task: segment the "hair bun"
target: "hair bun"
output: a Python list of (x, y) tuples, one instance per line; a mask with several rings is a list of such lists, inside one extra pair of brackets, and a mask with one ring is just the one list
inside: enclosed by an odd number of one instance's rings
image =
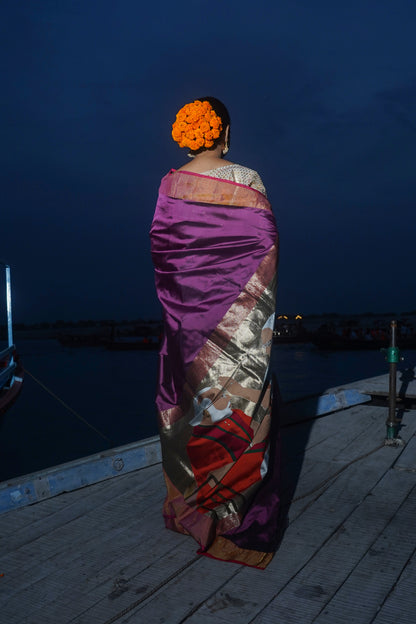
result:
[(176, 120), (172, 125), (172, 138), (178, 143), (180, 147), (186, 147), (194, 151), (203, 147), (208, 148), (213, 147), (215, 139), (218, 139), (222, 130), (222, 121), (208, 101), (195, 100), (194, 102), (187, 104), (180, 109), (176, 116)]

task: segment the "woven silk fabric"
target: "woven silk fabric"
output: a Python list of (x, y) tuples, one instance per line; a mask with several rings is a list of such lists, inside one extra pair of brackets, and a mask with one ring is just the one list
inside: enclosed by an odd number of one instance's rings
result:
[(246, 185), (259, 191), (264, 195), (267, 196), (265, 188), (259, 174), (255, 171), (246, 167), (234, 163), (227, 165), (215, 169), (204, 172), (204, 175), (221, 179), (230, 180), (240, 184)]
[(263, 568), (270, 562), (276, 546), (279, 499), (277, 490), (278, 470), (277, 443), (273, 425), (271, 384), (268, 376), (275, 307), (276, 274), (278, 250), (276, 223), (269, 203), (264, 195), (245, 185), (188, 172), (173, 170), (162, 179), (151, 231), (151, 245), (157, 293), (163, 309), (165, 331), (159, 359), (159, 380), (156, 400), (167, 494), (163, 510), (166, 527), (193, 536), (199, 544), (201, 554)]

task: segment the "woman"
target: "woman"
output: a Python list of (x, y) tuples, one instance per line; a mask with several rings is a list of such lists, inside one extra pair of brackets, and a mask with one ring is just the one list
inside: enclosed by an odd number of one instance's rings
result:
[(170, 171), (162, 180), (151, 230), (151, 242), (157, 292), (163, 308), (165, 333), (161, 349), (157, 403), (167, 495), (163, 511), (167, 527), (194, 537), (200, 545), (199, 553), (264, 569), (276, 550), (279, 501), (277, 491), (278, 461), (275, 436), (270, 436), (272, 407), (271, 386), (268, 375), (274, 321), (277, 257), (278, 250), (276, 224), (260, 177), (255, 171), (223, 159), (230, 144), (230, 117), (224, 105), (215, 98), (205, 97), (185, 105), (177, 114), (172, 130), (173, 139), (190, 150), (191, 161), (179, 169)]

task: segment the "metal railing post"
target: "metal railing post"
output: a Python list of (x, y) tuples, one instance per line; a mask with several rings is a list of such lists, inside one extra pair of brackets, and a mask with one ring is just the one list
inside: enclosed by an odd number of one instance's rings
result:
[(400, 423), (396, 416), (396, 387), (397, 365), (400, 359), (399, 350), (397, 343), (397, 321), (392, 319), (390, 327), (390, 345), (387, 349), (383, 349), (386, 353), (386, 359), (389, 364), (389, 398), (388, 415), (386, 423), (386, 436), (385, 443), (388, 445), (400, 445), (404, 444), (403, 440), (398, 436), (398, 431)]
[(10, 270), (10, 266), (6, 264), (5, 266), (6, 276), (6, 299), (7, 317), (8, 339), (8, 345), (10, 348), (13, 344), (12, 316), (11, 291), (11, 283)]
[(399, 350), (397, 346), (397, 323), (394, 319), (391, 323), (390, 345), (387, 351), (386, 357), (389, 364), (389, 401), (388, 416), (386, 424), (387, 430), (386, 438), (389, 440), (393, 439), (397, 437), (397, 428), (398, 424), (396, 418), (396, 382), (397, 364), (399, 360)]

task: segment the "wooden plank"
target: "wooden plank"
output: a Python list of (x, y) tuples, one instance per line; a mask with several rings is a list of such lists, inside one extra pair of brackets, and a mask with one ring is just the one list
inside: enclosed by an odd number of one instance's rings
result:
[[(165, 620), (172, 624), (183, 622), (195, 624), (207, 616), (207, 600), (211, 600), (211, 615), (220, 622), (228, 618), (232, 622), (233, 611), (241, 598), (246, 602), (240, 621), (250, 621), (263, 606), (276, 595), (278, 588), (282, 588), (319, 550), (330, 537), (337, 532), (339, 526), (357, 507), (368, 492), (380, 479), (380, 465), (387, 469), (391, 463), (391, 456), (383, 455), (378, 457), (371, 456), (362, 461), (360, 465), (354, 464), (319, 498), (320, 504), (308, 507), (299, 519), (290, 526), (286, 534), (281, 548), (268, 568), (262, 572), (239, 567), (216, 591), (213, 582), (206, 586), (200, 580), (206, 578), (198, 564), (197, 575), (186, 571), (179, 575), (173, 584), (165, 587), (151, 599), (149, 603), (134, 611), (130, 617), (123, 620), (127, 622), (144, 621), (151, 624)], [(198, 578), (200, 583), (196, 594), (192, 594), (191, 604), (178, 604), (178, 587), (196, 587)], [(244, 576), (254, 574), (261, 575), (261, 583), (255, 588), (251, 580), (242, 586)], [(352, 480), (357, 482), (354, 488), (345, 487)], [(280, 621), (281, 615), (274, 614), (274, 622)], [(366, 480), (361, 479), (362, 469), (366, 474)], [(221, 603), (221, 609), (217, 609), (217, 600)], [(233, 564), (225, 564), (226, 567), (232, 568)], [(222, 572), (215, 561), (217, 571)], [(225, 594), (230, 597), (227, 602)]]
[[(408, 531), (416, 516), (416, 476), (405, 475), (404, 479), (414, 484), (413, 488), (396, 513), (375, 542), (371, 544), (364, 556), (345, 581), (330, 602), (326, 605), (318, 618), (314, 620), (315, 624), (365, 624), (372, 622), (384, 601), (393, 589), (407, 564), (416, 547), (416, 531)], [(412, 614), (414, 619), (408, 621), (414, 622), (415, 612), (411, 612), (408, 605), (406, 609), (408, 618)], [(391, 497), (384, 509), (390, 506)], [(415, 596), (414, 583), (411, 592)], [(399, 489), (404, 490), (402, 481)], [(395, 621), (403, 622), (402, 618)], [(412, 583), (416, 581), (415, 576)]]
[[(14, 514), (14, 510), (11, 510), (11, 515), (8, 515), (8, 513), (0, 514), (0, 542), (9, 535), (13, 535), (19, 530), (37, 521), (41, 518), (45, 518), (56, 511), (56, 506), (52, 500), (44, 501), (43, 505), (32, 505), (19, 509), (19, 514)], [(56, 499), (63, 506), (65, 506), (64, 494)], [(11, 523), (10, 518), (14, 518)]]
[[(403, 499), (414, 486), (414, 478), (407, 479), (406, 486), (395, 471), (389, 471), (383, 480), (343, 522), (319, 550), (263, 610), (253, 620), (253, 624), (271, 624), (279, 620), (279, 624), (307, 624), (321, 620), (317, 617), (325, 610), (335, 615), (324, 622), (345, 622), (336, 617), (343, 611), (339, 603), (333, 612), (330, 607), (332, 598), (356, 571), (356, 576), (349, 582), (349, 587), (363, 591), (364, 585), (359, 583), (360, 573), (357, 567), (373, 545), (378, 542), (380, 534), (402, 504)], [(353, 619), (358, 614), (354, 611), (353, 600), (350, 606), (353, 615), (346, 622), (370, 622), (377, 607), (371, 602), (369, 619)], [(382, 579), (378, 577), (378, 562), (374, 561), (374, 566), (371, 571), (382, 585)], [(404, 549), (402, 561), (406, 559), (415, 544), (410, 544), (408, 548)], [(311, 523), (310, 530), (315, 532), (321, 520), (316, 516), (316, 522)], [(387, 592), (395, 581), (387, 573)], [(390, 560), (386, 560), (385, 566), (390, 568)], [(390, 504), (386, 506), (386, 497)], [(411, 508), (414, 512), (414, 500)], [(398, 570), (393, 578), (397, 578)]]
[[(88, 501), (89, 507), (78, 508), (75, 515), (61, 514), (58, 523), (56, 516), (46, 532), (44, 525), (40, 536), (36, 530), (31, 537), (18, 535), (10, 540), (9, 549), (0, 559), (0, 564), (3, 568), (11, 571), (7, 576), (7, 589), (9, 598), (37, 582), (43, 582), (48, 575), (53, 574), (55, 581), (65, 566), (77, 567), (76, 563), (82, 553), (87, 553), (97, 548), (103, 552), (100, 557), (101, 561), (108, 559), (111, 549), (105, 542), (119, 542), (122, 531), (129, 531), (132, 524), (136, 523), (135, 535), (136, 540), (144, 537), (143, 530), (146, 514), (153, 517), (153, 507), (144, 507), (153, 502), (152, 497), (145, 497), (146, 487), (155, 488), (158, 506), (162, 503), (163, 493), (154, 486), (161, 480), (161, 474), (156, 474), (153, 478), (149, 477), (145, 484), (138, 483), (135, 487), (129, 484), (127, 489), (107, 498), (106, 492), (99, 492), (101, 498), (92, 495)], [(36, 557), (36, 568), (27, 566), (27, 561)], [(151, 529), (155, 523), (153, 518), (147, 523)], [(22, 560), (21, 566), (17, 565), (19, 556)], [(64, 582), (63, 587), (68, 587)]]
[(91, 456), (54, 467), (47, 470), (17, 478), (0, 484), (0, 514), (13, 509), (37, 502), (61, 493), (66, 492), (142, 468), (157, 463), (161, 461), (161, 454), (159, 436), (151, 438), (105, 451)]
[[(25, 597), (30, 596), (31, 611), (47, 602), (45, 595), (55, 597), (55, 593), (49, 591), (50, 586), (55, 587), (61, 582), (60, 591), (64, 593), (69, 589), (72, 600), (73, 591), (84, 581), (84, 568), (90, 556), (85, 544), (91, 544), (96, 540), (94, 557), (99, 561), (98, 566), (103, 565), (102, 561), (107, 559), (109, 549), (105, 541), (113, 539), (113, 560), (117, 560), (119, 555), (120, 529), (115, 528), (117, 524), (125, 529), (120, 517), (115, 520), (114, 527), (109, 526), (108, 516), (102, 514), (99, 508), (93, 512), (101, 519), (103, 526), (99, 532), (93, 524), (82, 518), (82, 526), (73, 523), (66, 525), (51, 535), (46, 534), (32, 544), (27, 545), (9, 557), (2, 558), (0, 565), (5, 574), (0, 587), (0, 593), (6, 601), (2, 608), (9, 606), (11, 612), (20, 614), (26, 603)], [(74, 578), (69, 579), (65, 572), (68, 568), (74, 571)], [(136, 549), (138, 539), (140, 542), (140, 532), (136, 530)], [(129, 505), (134, 510), (130, 498)], [(130, 547), (128, 556), (132, 556)], [(135, 521), (140, 524), (136, 516)], [(16, 562), (16, 556), (20, 558)]]
[[(392, 454), (383, 452), (390, 449), (380, 449), (375, 453), (352, 465), (314, 501), (306, 505), (302, 512), (290, 525), (285, 534), (283, 542), (271, 564), (264, 572), (243, 568), (193, 614), (189, 618), (182, 620), (188, 624), (221, 624), (225, 621), (234, 621), (235, 606), (242, 598), (245, 603), (239, 622), (257, 622), (256, 618), (263, 608), (277, 596), (318, 553), (329, 539), (338, 535), (339, 529), (361, 504), (372, 488), (376, 486), (381, 477), (401, 451), (395, 449)], [(288, 610), (297, 614), (293, 622), (304, 624), (302, 614), (297, 611), (298, 598), (294, 596)], [(342, 568), (344, 564), (344, 554), (347, 558), (349, 547), (338, 550), (338, 565)], [(271, 623), (284, 621), (281, 612), (274, 612), (270, 619)], [(361, 478), (364, 473), (366, 478)]]
[[(50, 574), (39, 582), (30, 586), (12, 601), (8, 601), (7, 608), (13, 613), (21, 613), (20, 603), (23, 597), (25, 603), (31, 603), (31, 622), (59, 621), (64, 608), (69, 614), (80, 614), (100, 602), (107, 607), (116, 609), (118, 595), (113, 592), (122, 580), (122, 592), (131, 589), (129, 597), (137, 598), (137, 591), (149, 586), (152, 570), (142, 571), (149, 566), (149, 557), (152, 561), (163, 551), (163, 557), (169, 557), (169, 562), (175, 569), (178, 564), (178, 557), (184, 558), (187, 548), (178, 548), (176, 561), (172, 556), (172, 542), (160, 527), (158, 535), (151, 539), (146, 539), (146, 554), (143, 542), (136, 534), (135, 543), (125, 544), (123, 539), (115, 541), (112, 545), (112, 551), (109, 558), (106, 548), (109, 544), (108, 540), (102, 542), (102, 548), (97, 547), (86, 552), (82, 550), (79, 560), (68, 561), (66, 557), (61, 561), (62, 567), (57, 567), (54, 574)], [(142, 572), (142, 580), (132, 588), (131, 583), (135, 581), (129, 575), (129, 565)], [(159, 570), (162, 577), (167, 573), (166, 562), (159, 562)], [(74, 609), (74, 591), (77, 595), (76, 613)], [(106, 564), (107, 574), (103, 578), (102, 567)], [(131, 557), (136, 551), (137, 557)]]
[[(378, 396), (388, 396), (389, 392), (389, 382), (388, 365), (386, 362), (386, 368), (387, 374), (349, 383), (337, 388), (326, 390), (330, 393), (339, 389), (348, 390), (353, 389), (363, 393)], [(396, 378), (396, 391), (398, 396), (403, 396), (410, 399), (416, 399), (416, 367), (408, 366), (404, 363), (399, 363)]]
[[(63, 606), (69, 614), (76, 618), (76, 624), (86, 624), (103, 622), (121, 612), (130, 605), (137, 602), (143, 603), (159, 588), (169, 582), (169, 578), (176, 576), (179, 570), (192, 566), (198, 558), (195, 554), (195, 542), (177, 534), (170, 534), (165, 531), (160, 533), (157, 539), (158, 543), (146, 543), (146, 547), (142, 545), (139, 556), (134, 560), (130, 557), (130, 565), (122, 567), (122, 574), (119, 568), (113, 570), (111, 578), (105, 578), (101, 584), (90, 592), (89, 583), (84, 586), (84, 593), (80, 597), (74, 614), (74, 606), (70, 596), (65, 596), (64, 606), (59, 600), (41, 609), (40, 616), (46, 615), (50, 622), (58, 618)], [(163, 555), (158, 557), (154, 551), (160, 554), (160, 544), (164, 550)], [(43, 620), (39, 617), (39, 624)]]
[[(297, 454), (293, 456), (292, 445), (286, 439), (286, 430), (282, 435), (282, 443), (283, 453), (286, 461), (282, 467), (282, 495), (298, 501), (291, 505), (290, 513), (292, 519), (299, 513), (308, 500), (307, 492), (314, 492), (319, 484), (325, 485), (332, 476), (336, 476), (337, 472), (345, 467), (352, 461), (382, 446), (384, 442), (385, 428), (384, 424), (385, 410), (379, 407), (356, 406), (347, 411), (329, 415), (323, 419), (316, 420), (309, 434), (300, 434), (296, 441), (300, 446), (295, 448)], [(294, 432), (296, 437), (297, 427)], [(302, 449), (306, 446), (306, 452)]]
[[(413, 437), (408, 443), (395, 464), (395, 468), (399, 470), (412, 471), (416, 471), (416, 437)], [(408, 430), (406, 427), (404, 435), (408, 435)]]
[[(6, 539), (2, 539), (0, 543), (1, 552), (4, 554), (19, 547), (32, 542), (44, 535), (49, 536), (54, 528), (65, 525), (89, 512), (94, 506), (98, 509), (112, 497), (122, 496), (124, 492), (131, 493), (132, 484), (137, 476), (133, 473), (129, 475), (125, 475), (116, 480), (110, 480), (105, 483), (97, 484), (90, 489), (80, 490), (66, 495), (67, 505), (61, 506), (59, 498), (45, 501), (51, 511), (47, 517), (42, 516), (37, 520), (17, 531)], [(160, 473), (160, 466), (149, 467), (147, 475), (150, 482), (152, 476)], [(13, 522), (13, 516), (21, 510), (16, 510), (4, 516), (4, 522)], [(57, 509), (55, 513), (49, 504), (53, 502)], [(145, 487), (145, 480), (140, 483)], [(130, 475), (133, 481), (129, 479)]]
[[(7, 482), (0, 483), (0, 514), (53, 497), (59, 494), (83, 487), (148, 466), (161, 461), (161, 453), (159, 437), (155, 437), (119, 447), (35, 473), (19, 477)], [(292, 422), (318, 415), (322, 415), (354, 405), (369, 401), (370, 397), (359, 392), (354, 389), (342, 389), (317, 397), (313, 397), (287, 405), (284, 410), (284, 420)]]
[[(9, 567), (0, 582), (2, 620), (10, 624), (57, 622), (83, 624), (103, 624), (113, 617), (119, 622), (160, 622), (163, 617), (168, 624), (235, 621), (247, 623), (264, 611), (265, 606), (294, 581), (304, 568), (315, 566), (320, 549), (329, 557), (329, 545), (342, 538), (345, 543), (336, 552), (349, 561), (349, 543), (338, 530), (341, 524), (348, 525), (365, 503), (371, 508), (373, 496), (366, 496), (377, 484), (386, 471), (399, 477), (396, 489), (399, 497), (401, 484), (415, 478), (413, 470), (388, 470), (407, 449), (384, 447), (355, 463), (355, 446), (363, 441), (360, 451), (372, 446), (372, 429), (382, 431), (385, 408), (356, 407), (288, 430), (294, 443), (298, 428), (305, 432), (302, 457), (302, 444), (294, 448), (303, 465), (298, 486), (300, 493), (312, 463), (325, 459), (308, 484), (314, 488), (320, 478), (348, 465), (344, 471), (320, 490), (295, 503), (297, 513), (287, 531), (281, 547), (267, 571), (254, 570), (237, 565), (217, 562), (195, 555), (197, 546), (192, 539), (164, 530), (160, 509), (164, 486), (160, 466), (154, 466), (41, 502), (31, 508), (16, 509), (0, 517), (0, 535), (2, 520), (12, 523), (14, 517), (27, 515), (29, 509), (48, 507), (50, 515), (38, 514), (33, 527), (23, 524), (14, 536), (10, 533), (11, 547), (0, 564), (7, 561)], [(407, 438), (416, 424), (413, 412), (405, 414)], [(367, 531), (369, 523), (356, 524), (358, 533)], [(315, 599), (314, 590), (310, 589), (306, 602)], [(290, 608), (297, 605), (299, 596), (293, 596)], [(361, 548), (369, 537), (359, 535)], [(338, 555), (337, 564), (344, 566)]]
[[(78, 588), (80, 582), (79, 575), (79, 568), (82, 568), (82, 576), (81, 580), (84, 585), (89, 576), (97, 573), (91, 568), (91, 564), (97, 564), (97, 571), (103, 564), (97, 559), (102, 559), (101, 551), (105, 552), (104, 558), (108, 560), (107, 553), (108, 549), (104, 543), (97, 544), (98, 555), (94, 558), (94, 553), (82, 552), (82, 561), (79, 562), (82, 565), (73, 565), (78, 562), (70, 562), (68, 567), (65, 551), (62, 554), (65, 560), (65, 564), (60, 572), (55, 573), (52, 579), (52, 574), (48, 574), (48, 578), (42, 580), (38, 588), (30, 588), (30, 602), (32, 605), (32, 618), (34, 615), (34, 608), (38, 608), (42, 607), (41, 618), (46, 614), (51, 615), (50, 611), (51, 605), (49, 604), (45, 606), (45, 601), (49, 602), (52, 596), (54, 604), (53, 605), (57, 610), (54, 616), (58, 618), (63, 609), (66, 597), (63, 594), (67, 593), (67, 605), (69, 609), (73, 608), (73, 590)], [(161, 502), (160, 500), (157, 518), (160, 522), (154, 523), (154, 517), (150, 525), (153, 529), (157, 525), (155, 531), (154, 546), (153, 550), (159, 550), (165, 555), (168, 548), (168, 543), (177, 538), (184, 539), (183, 537), (163, 530), (161, 524), (160, 510)], [(108, 597), (112, 592), (112, 588), (114, 584), (114, 565), (113, 567), (111, 577), (106, 579), (106, 587), (101, 588), (104, 592), (101, 597), (104, 605), (108, 604)], [(88, 591), (84, 597), (83, 604), (88, 600), (89, 602), (88, 606), (91, 607), (91, 600), (97, 602), (97, 596), (94, 591), (94, 587), (89, 584)], [(58, 597), (54, 597), (54, 588), (60, 576), (62, 579), (62, 586)], [(152, 552), (152, 545), (148, 538), (145, 539), (146, 549), (150, 549), (149, 554), (151, 558), (150, 563), (155, 557), (155, 552)], [(149, 577), (149, 569), (147, 569), (141, 582), (140, 587), (145, 587)], [(166, 571), (166, 563), (161, 563), (158, 575), (162, 575), (162, 581)], [(135, 572), (137, 575), (137, 569), (138, 565), (143, 566), (146, 557), (141, 555), (139, 559), (139, 563), (135, 563)], [(193, 541), (185, 540), (192, 549), (192, 556), (194, 556), (196, 546)], [(131, 547), (126, 555), (126, 557), (131, 559)], [(117, 548), (120, 548), (120, 539), (117, 534)], [(14, 612), (19, 605), (13, 604), (11, 610)], [(183, 558), (183, 547), (177, 555)], [(77, 593), (77, 600), (81, 604), (80, 597)], [(117, 560), (117, 566), (121, 564), (119, 558)], [(123, 576), (129, 571), (123, 570)], [(75, 542), (75, 549), (78, 550), (78, 546)], [(63, 588), (69, 590), (62, 592)], [(100, 510), (100, 516), (102, 516), (102, 510)], [(65, 536), (60, 535), (65, 540)], [(108, 527), (105, 532), (108, 533)], [(149, 560), (146, 565), (149, 566)], [(90, 616), (89, 613), (86, 622)], [(102, 577), (100, 581), (102, 585)], [(169, 556), (171, 559), (171, 552)]]
[(308, 455), (312, 460), (324, 457), (329, 458), (342, 462), (357, 456), (357, 443), (363, 440), (364, 444), (359, 450), (368, 451), (384, 441), (385, 433), (385, 424), (386, 410), (381, 407), (356, 406), (348, 410), (332, 414), (322, 420), (318, 420), (314, 425), (308, 442), (307, 451)]
[[(0, 483), (0, 514), (11, 510), (38, 502), (45, 499), (89, 485), (157, 463), (161, 461), (161, 453), (159, 436), (151, 438), (119, 447), (35, 473), (19, 477), (10, 481)], [(284, 418), (292, 422), (317, 415), (322, 415), (354, 405), (369, 401), (370, 397), (359, 392), (354, 389), (346, 389), (288, 404), (284, 410)]]
[[(89, 613), (89, 617), (91, 617), (91, 615), (93, 614)], [(236, 602), (238, 603), (238, 599), (237, 601), (233, 601)], [(127, 594), (126, 597), (127, 599)], [(147, 618), (147, 615), (146, 616)]]
[[(326, 440), (331, 441), (333, 436), (342, 431), (343, 436), (347, 435), (348, 439), (356, 432), (366, 429), (373, 422), (377, 421), (382, 413), (384, 408), (376, 408), (365, 405), (358, 405), (345, 410), (340, 411), (327, 415), (323, 418), (316, 417), (307, 422), (292, 424), (282, 427), (282, 434), (288, 439), (291, 447), (298, 438), (300, 433), (307, 431), (307, 448)], [(305, 437), (304, 433), (301, 437)]]
[(343, 453), (345, 449), (351, 448), (350, 456), (355, 453), (355, 443), (362, 439), (367, 441), (367, 449), (380, 442), (380, 433), (384, 427), (385, 412), (384, 408), (377, 407), (357, 406), (346, 411), (342, 411), (311, 422), (283, 428), (281, 432), (282, 441), (281, 448), (283, 462), (293, 462), (296, 457), (307, 455), (312, 458), (333, 458)]
[(416, 554), (414, 553), (393, 590), (386, 598), (372, 624), (391, 624), (395, 622), (402, 624), (414, 624), (415, 620), (416, 606)]
[(123, 622), (128, 623), (146, 622), (146, 624), (153, 624), (163, 622), (169, 622), (169, 624), (179, 624), (190, 613), (220, 588), (223, 584), (236, 575), (240, 566), (228, 563), (218, 564), (220, 563), (205, 557), (200, 557), (195, 563), (173, 579), (160, 591), (152, 596), (144, 603), (124, 616)]
[(369, 402), (372, 397), (354, 388), (335, 388), (322, 394), (292, 401), (286, 404), (282, 408), (282, 424), (295, 423), (318, 416), (322, 416), (342, 409)]
[[(13, 529), (13, 525), (11, 518), (18, 523), (18, 528), (23, 529), (28, 526), (49, 516), (56, 513), (61, 509), (72, 503), (75, 499), (79, 501), (86, 497), (88, 497), (91, 491), (88, 487), (78, 489), (75, 498), (69, 493), (63, 493), (55, 498), (45, 499), (40, 505), (38, 503), (10, 510), (0, 515), (0, 539), (9, 533), (16, 534), (16, 530)], [(100, 487), (108, 487), (109, 481), (99, 483), (94, 486), (94, 493)], [(121, 480), (126, 477), (120, 477)]]
[[(282, 494), (287, 490), (292, 491), (291, 496), (295, 498), (303, 497), (299, 502), (291, 503), (291, 517), (295, 516), (309, 499), (305, 494), (313, 489), (313, 484), (324, 483), (332, 475), (336, 473), (338, 463), (338, 469), (342, 469), (350, 462), (383, 446), (386, 432), (385, 423), (387, 408), (379, 407), (357, 406), (346, 412), (330, 415), (322, 420), (316, 421), (306, 443), (308, 449), (305, 456), (294, 457), (291, 461), (282, 466)], [(416, 432), (416, 420), (414, 416), (415, 412), (406, 412), (404, 420), (405, 428), (404, 439), (410, 441), (398, 454), (390, 454), (391, 447), (386, 447), (384, 451), (392, 462), (399, 456), (398, 466), (405, 462), (414, 462), (414, 446), (415, 442), (413, 437)], [(328, 460), (337, 462), (332, 469), (328, 471)], [(320, 435), (327, 429), (328, 436), (327, 440)], [(286, 455), (285, 444), (284, 431), (282, 445)], [(297, 482), (297, 489), (293, 491)], [(312, 443), (313, 437), (316, 444)]]

